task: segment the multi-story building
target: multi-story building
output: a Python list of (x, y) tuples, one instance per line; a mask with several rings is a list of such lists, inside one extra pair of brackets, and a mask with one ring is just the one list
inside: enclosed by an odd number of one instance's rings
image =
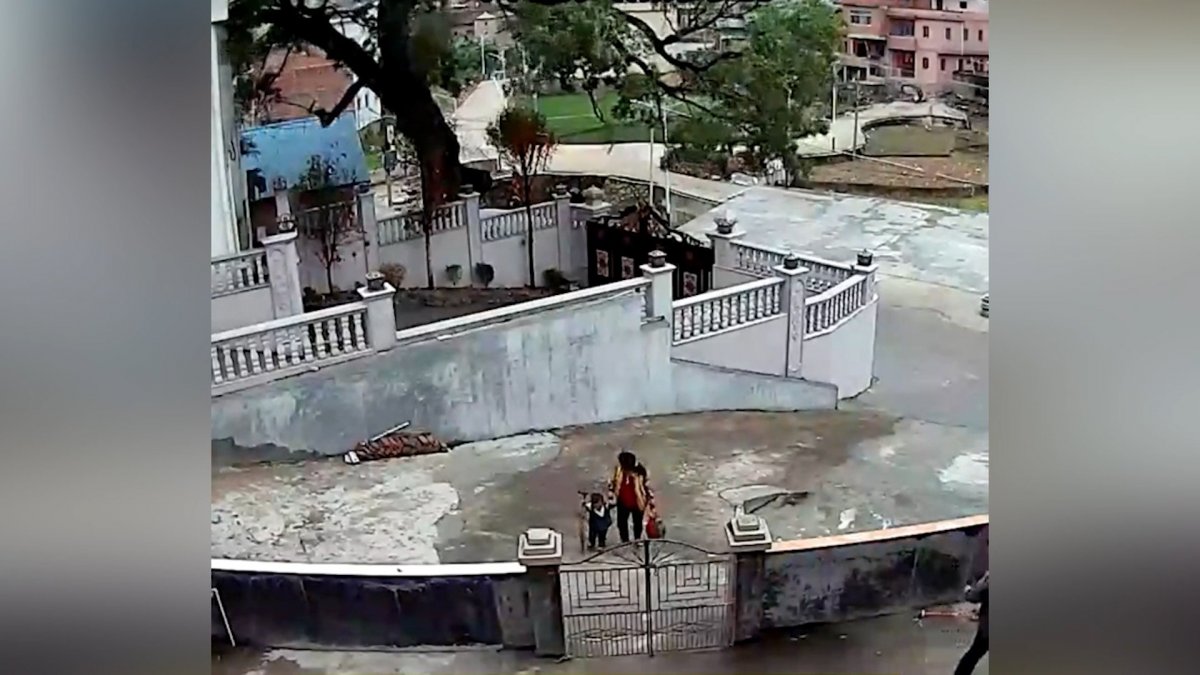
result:
[(986, 73), (988, 68), (988, 5), (986, 0), (840, 0), (841, 13), (846, 27), (845, 43), (841, 60), (845, 80), (889, 79), (915, 84), (929, 94), (948, 90), (963, 74)]

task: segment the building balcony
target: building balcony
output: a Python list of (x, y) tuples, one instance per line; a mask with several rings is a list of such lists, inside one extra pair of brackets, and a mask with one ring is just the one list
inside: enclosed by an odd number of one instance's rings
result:
[(889, 49), (905, 51), (915, 51), (916, 47), (916, 37), (913, 35), (889, 35), (887, 39), (887, 45)]

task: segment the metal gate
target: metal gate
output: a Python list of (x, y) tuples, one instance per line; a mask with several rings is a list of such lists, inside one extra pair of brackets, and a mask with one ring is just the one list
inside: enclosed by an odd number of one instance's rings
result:
[(566, 654), (573, 657), (612, 656), (717, 648), (732, 645), (734, 632), (734, 561), (731, 555), (714, 553), (685, 543), (659, 539), (626, 543), (596, 554), (577, 563), (563, 565), (560, 569)]
[(664, 251), (668, 262), (677, 266), (673, 278), (674, 298), (683, 298), (704, 293), (711, 289), (714, 254), (712, 249), (690, 235), (670, 228), (665, 217), (652, 207), (641, 204), (635, 207), (628, 207), (617, 216), (606, 216), (588, 221), (586, 225), (588, 266), (588, 286), (594, 286), (634, 278), (640, 276), (640, 265), (649, 262), (649, 254), (656, 250)]

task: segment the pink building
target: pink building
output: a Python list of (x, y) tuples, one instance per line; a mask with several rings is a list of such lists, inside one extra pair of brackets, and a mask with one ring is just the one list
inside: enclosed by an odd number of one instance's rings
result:
[(842, 60), (845, 80), (886, 78), (914, 83), (928, 93), (944, 91), (963, 74), (986, 73), (988, 69), (988, 8), (986, 0), (839, 0), (846, 31)]

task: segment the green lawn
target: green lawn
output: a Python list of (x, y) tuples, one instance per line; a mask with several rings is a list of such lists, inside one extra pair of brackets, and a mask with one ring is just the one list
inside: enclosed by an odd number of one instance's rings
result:
[[(614, 118), (611, 111), (618, 99), (617, 93), (607, 93), (597, 97), (598, 104), (605, 117), (605, 122), (596, 117), (588, 97), (585, 93), (538, 96), (537, 108), (547, 119), (548, 125), (562, 144), (600, 144), (634, 142), (648, 142), (650, 132), (644, 125), (622, 123)], [(532, 101), (526, 100), (525, 105), (531, 105)]]

